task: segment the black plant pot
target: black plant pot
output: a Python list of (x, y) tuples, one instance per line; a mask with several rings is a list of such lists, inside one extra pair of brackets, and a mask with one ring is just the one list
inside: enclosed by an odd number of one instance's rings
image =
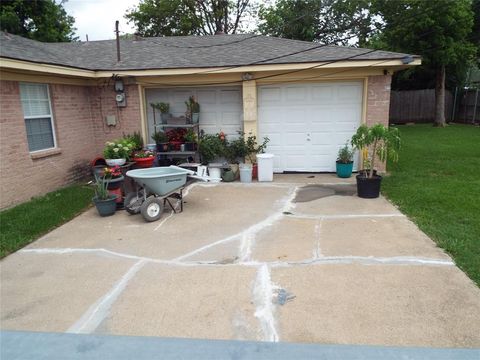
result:
[(361, 175), (356, 175), (357, 187), (357, 193), (360, 198), (379, 198), (382, 177), (378, 175), (374, 175), (371, 179)]

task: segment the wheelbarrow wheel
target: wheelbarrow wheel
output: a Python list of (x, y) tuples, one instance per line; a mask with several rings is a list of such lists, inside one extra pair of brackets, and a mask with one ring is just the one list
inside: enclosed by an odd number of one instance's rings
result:
[(151, 222), (158, 220), (162, 215), (164, 208), (163, 199), (152, 196), (145, 200), (141, 206), (141, 213), (146, 221)]
[(143, 191), (139, 191), (138, 193), (136, 192), (131, 192), (127, 194), (124, 200), (124, 207), (127, 212), (133, 215), (139, 213), (140, 211), (141, 206), (144, 200), (144, 195)]

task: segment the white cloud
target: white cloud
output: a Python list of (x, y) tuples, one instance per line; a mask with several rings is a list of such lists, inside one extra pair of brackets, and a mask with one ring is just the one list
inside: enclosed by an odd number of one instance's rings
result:
[(63, 5), (68, 14), (75, 18), (75, 26), (77, 29), (76, 34), (82, 41), (86, 40), (87, 33), (90, 41), (97, 40), (114, 39), (115, 20), (119, 20), (119, 26), (121, 33), (134, 33), (134, 28), (132, 24), (128, 24), (124, 16), (127, 11), (138, 4), (139, 0), (69, 0)]

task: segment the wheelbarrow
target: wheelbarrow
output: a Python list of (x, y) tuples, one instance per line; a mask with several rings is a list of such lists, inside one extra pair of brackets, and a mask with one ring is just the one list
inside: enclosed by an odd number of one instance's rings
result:
[(143, 217), (148, 223), (160, 219), (167, 203), (170, 206), (174, 213), (178, 213), (176, 207), (171, 204), (170, 199), (180, 200), (180, 212), (183, 212), (183, 191), (187, 182), (187, 176), (196, 179), (208, 181), (206, 177), (197, 176), (194, 171), (188, 170), (173, 165), (168, 167), (155, 167), (153, 168), (130, 170), (125, 175), (135, 180), (137, 187), (136, 191), (127, 194), (124, 201), (124, 207), (127, 212), (131, 214), (136, 214), (141, 213)]

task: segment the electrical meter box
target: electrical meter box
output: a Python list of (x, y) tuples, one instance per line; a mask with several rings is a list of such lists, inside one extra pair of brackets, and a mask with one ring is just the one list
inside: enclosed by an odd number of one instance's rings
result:
[(109, 126), (116, 126), (116, 116), (114, 115), (107, 115), (106, 118), (106, 124)]

